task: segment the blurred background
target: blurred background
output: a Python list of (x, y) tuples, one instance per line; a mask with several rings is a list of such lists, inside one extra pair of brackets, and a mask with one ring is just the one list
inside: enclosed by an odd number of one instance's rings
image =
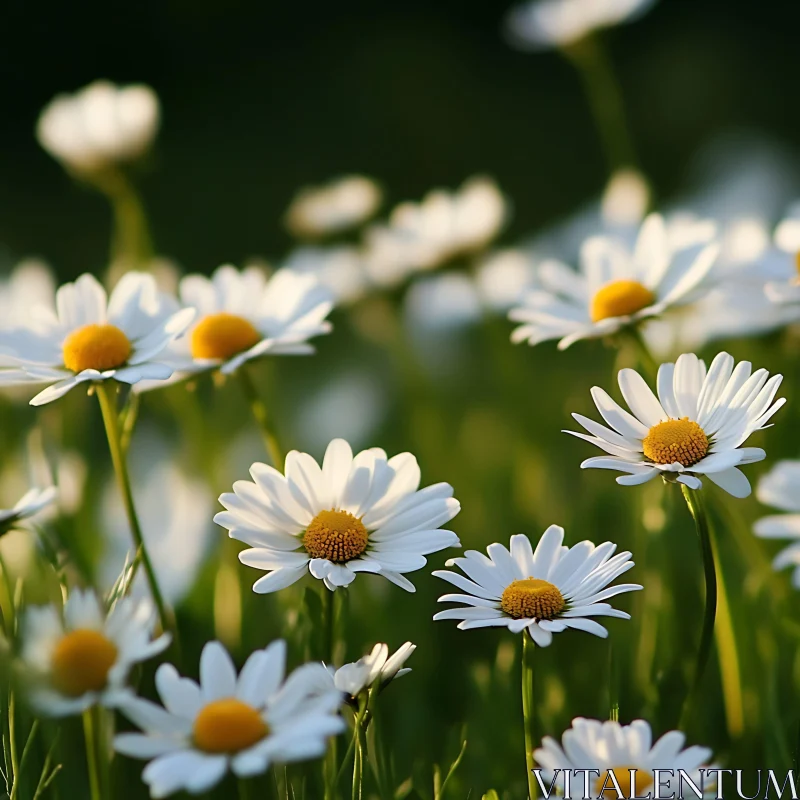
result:
[[(39, 256), (64, 280), (107, 267), (111, 216), (105, 197), (72, 181), (33, 137), (39, 111), (59, 92), (75, 90), (96, 79), (150, 84), (160, 97), (164, 120), (154, 148), (136, 172), (158, 252), (187, 270), (207, 273), (220, 264), (263, 260), (278, 266), (294, 246), (283, 217), (298, 188), (355, 171), (374, 177), (385, 191), (384, 211), (438, 187), (455, 188), (474, 173), (492, 176), (508, 199), (512, 211), (498, 244), (523, 243), (598, 200), (610, 174), (576, 72), (558, 53), (529, 54), (509, 48), (500, 29), (506, 4), (417, 0), (343, 3), (149, 2), (111, 6), (93, 0), (75, 5), (12, 3), (4, 11), (0, 193), (0, 266)], [(334, 330), (311, 359), (276, 359), (260, 366), (259, 384), (274, 413), (284, 443), (321, 457), (330, 438), (343, 435), (358, 449), (375, 445), (418, 455), (425, 484), (450, 481), (464, 509), (452, 524), (465, 546), (479, 549), (523, 530), (536, 539), (550, 522), (565, 525), (568, 542), (615, 540), (640, 564), (629, 576), (647, 590), (619, 601), (634, 621), (610, 620), (611, 643), (574, 633), (542, 651), (536, 691), (540, 733), (559, 736), (575, 715), (606, 718), (617, 701), (622, 722), (644, 715), (659, 734), (676, 724), (675, 700), (693, 661), (701, 624), (702, 572), (693, 527), (676, 487), (619, 488), (610, 474), (579, 472), (592, 448), (560, 433), (574, 410), (592, 416), (589, 388), (596, 384), (612, 390), (614, 370), (627, 359), (595, 340), (558, 353), (554, 344), (512, 347), (504, 313), (480, 311), (458, 281), (431, 300), (413, 286), (375, 293), (333, 313)], [(800, 105), (796, 101), (798, 4), (662, 0), (642, 19), (602, 34), (622, 88), (633, 141), (658, 204), (715, 196), (715, 215), (748, 211), (775, 223), (788, 202), (800, 195)], [(494, 786), (505, 800), (522, 797), (524, 781), (517, 638), (495, 630), (460, 632), (451, 624), (430, 622), (444, 585), (425, 570), (412, 577), (419, 590), (412, 596), (367, 575), (352, 587), (346, 660), (355, 660), (376, 641), (418, 643), (412, 674), (388, 692), (376, 723), (401, 796), (431, 798), (431, 764), (452, 762), (465, 737), (469, 745), (449, 796), (477, 798)], [(238, 659), (280, 634), (293, 639), (296, 657), (314, 654), (313, 634), (300, 624), (304, 587), (261, 598), (249, 592), (257, 573), (236, 564), (236, 548), (210, 522), (218, 496), (265, 454), (236, 386), (201, 382), (187, 412), (183, 387), (147, 395), (131, 452), (140, 506), (169, 512), (151, 514), (151, 536), (169, 538), (165, 564), (185, 566), (192, 578), (175, 590), (188, 665), (211, 636), (225, 638)], [(704, 706), (692, 716), (688, 743), (713, 746), (717, 761), (737, 769), (797, 767), (800, 617), (788, 578), (769, 569), (776, 546), (753, 539), (750, 526), (765, 510), (754, 498), (738, 501), (711, 488), (730, 600), (726, 619), (736, 647), (709, 665)], [(125, 551), (108, 567), (109, 532), (121, 526), (97, 408), (76, 393), (41, 413), (4, 399), (2, 441), (7, 482), (34, 448), (61, 462), (74, 502), (55, 523), (77, 548), (86, 575), (113, 575)], [(770, 461), (747, 468), (752, 483), (778, 458), (798, 456), (797, 334), (782, 331), (712, 346), (784, 374), (790, 404), (752, 444), (767, 447)], [(145, 797), (138, 764), (121, 759), (116, 776), (127, 797)], [(82, 785), (83, 761), (65, 754), (62, 787)], [(181, 486), (162, 494), (175, 480), (170, 463), (184, 471)], [(431, 556), (430, 568), (440, 568), (450, 553)]]
[[(163, 126), (141, 186), (159, 250), (191, 270), (207, 271), (225, 261), (239, 262), (252, 255), (281, 256), (291, 244), (279, 221), (297, 187), (353, 171), (375, 176), (385, 187), (389, 203), (418, 198), (433, 186), (453, 187), (475, 172), (490, 173), (513, 200), (515, 214), (506, 236), (525, 235), (569, 212), (604, 186), (608, 173), (574, 70), (555, 54), (531, 55), (511, 49), (499, 28), (507, 4), (462, 0), (314, 3), (184, 2), (113, 4), (89, 0), (76, 9), (50, 4), (46, 13), (28, 3), (11, 2), (4, 11), (7, 34), (1, 55), (4, 117), (0, 137), (6, 158), (0, 173), (0, 240), (13, 256), (43, 255), (67, 278), (103, 264), (107, 251), (107, 209), (101, 196), (76, 193), (57, 165), (31, 136), (39, 111), (56, 93), (76, 90), (97, 78), (152, 84), (162, 101)], [(698, 150), (723, 131), (757, 131), (781, 146), (796, 146), (800, 107), (792, 100), (797, 69), (795, 36), (800, 14), (796, 4), (769, 0), (757, 5), (729, 0), (665, 0), (635, 24), (612, 28), (607, 35), (643, 168), (663, 198), (683, 188)]]

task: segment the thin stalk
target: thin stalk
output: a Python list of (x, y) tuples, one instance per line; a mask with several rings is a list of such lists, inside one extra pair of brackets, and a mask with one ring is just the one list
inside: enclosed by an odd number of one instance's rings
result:
[(98, 732), (95, 728), (95, 718), (91, 709), (87, 709), (83, 714), (84, 733), (90, 789), (91, 800), (103, 800), (101, 777), (98, 755)]
[(121, 170), (110, 169), (92, 175), (89, 182), (106, 195), (112, 206), (114, 218), (114, 226), (111, 244), (111, 262), (125, 270), (148, 268), (153, 257), (153, 244), (143, 204), (133, 184)]
[(715, 562), (710, 533), (708, 518), (700, 490), (693, 490), (682, 484), (682, 491), (690, 512), (695, 522), (703, 560), (706, 593), (702, 632), (697, 657), (694, 678), (689, 692), (684, 702), (682, 720), (691, 705), (688, 701), (695, 696), (698, 691), (709, 658), (714, 636), (717, 602), (717, 579)]
[(20, 765), (16, 737), (16, 725), (15, 696), (13, 692), (9, 692), (8, 709), (9, 748), (13, 777), (13, 784), (16, 789), (20, 771)]
[(533, 771), (535, 766), (533, 752), (535, 744), (534, 738), (534, 660), (535, 646), (527, 632), (523, 632), (522, 673), (522, 696), (524, 735), (525, 750), (527, 777), (529, 800), (533, 800), (537, 797), (536, 780)]
[(638, 161), (630, 132), (625, 111), (622, 93), (611, 63), (598, 37), (589, 36), (576, 43), (563, 49), (563, 53), (576, 69), (582, 82), (588, 103), (597, 128), (610, 172), (625, 166), (635, 167)]
[(723, 572), (719, 567), (718, 546), (715, 550), (719, 593), (718, 602), (718, 620), (715, 630), (715, 635), (720, 671), (725, 711), (729, 734), (736, 739), (743, 734), (745, 725), (743, 703), (741, 673), (733, 621)]
[[(324, 585), (321, 590), (324, 594), (323, 602), (324, 612), (324, 655), (329, 665), (334, 666), (337, 642), (337, 612), (336, 592), (328, 590)], [(325, 789), (324, 800), (334, 800), (337, 796), (337, 779), (339, 771), (336, 736), (330, 739), (323, 770)], [(356, 762), (358, 759), (358, 746), (356, 746)]]
[(102, 414), (113, 464), (129, 525), (137, 552), (137, 556), (132, 565), (131, 584), (135, 575), (139, 562), (143, 565), (150, 590), (163, 629), (168, 631), (168, 616), (165, 603), (144, 540), (134, 502), (128, 470), (122, 447), (117, 415), (117, 405), (113, 387), (107, 382), (100, 382), (95, 386)]
[(243, 365), (236, 371), (244, 394), (251, 408), (252, 413), (258, 426), (271, 461), (274, 467), (281, 469), (284, 463), (285, 456), (279, 443), (276, 430), (266, 405), (259, 394), (247, 367)]
[(238, 796), (240, 800), (252, 800), (254, 797), (252, 782), (247, 779), (238, 779)]
[(9, 800), (15, 800), (18, 796), (20, 784), (20, 777), (24, 768), (37, 732), (39, 724), (39, 720), (34, 720), (31, 727), (18, 767), (19, 773), (15, 772), (13, 779), (13, 786)]
[(361, 800), (362, 796), (363, 773), (364, 763), (364, 741), (362, 724), (363, 716), (363, 712), (356, 714), (354, 722), (354, 739), (355, 745), (354, 762), (351, 800)]

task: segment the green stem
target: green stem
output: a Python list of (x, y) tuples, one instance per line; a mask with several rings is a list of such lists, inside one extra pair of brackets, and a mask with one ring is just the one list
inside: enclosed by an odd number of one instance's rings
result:
[(15, 789), (19, 780), (20, 766), (16, 737), (16, 727), (15, 696), (13, 692), (9, 692), (8, 711), (9, 746), (13, 777), (13, 783)]
[(583, 39), (563, 49), (563, 53), (576, 69), (582, 82), (588, 103), (598, 131), (610, 172), (625, 166), (637, 166), (637, 159), (626, 117), (622, 93), (611, 63), (600, 41), (594, 36), (588, 36)]
[(684, 702), (682, 721), (691, 706), (689, 700), (694, 698), (699, 689), (708, 660), (713, 642), (717, 603), (717, 582), (715, 562), (710, 533), (708, 518), (700, 490), (693, 490), (682, 484), (682, 491), (690, 512), (695, 522), (703, 560), (706, 593), (703, 625), (693, 681), (689, 692)]
[(127, 465), (123, 451), (118, 422), (115, 389), (109, 382), (99, 382), (95, 386), (101, 409), (112, 460), (129, 525), (137, 552), (132, 568), (131, 584), (139, 563), (143, 564), (152, 597), (157, 610), (162, 628), (168, 631), (168, 616), (165, 603), (146, 547), (135, 507)]
[(125, 270), (147, 268), (153, 257), (153, 245), (146, 215), (140, 198), (132, 183), (121, 170), (109, 169), (92, 175), (88, 180), (100, 191), (106, 195), (112, 206), (114, 218), (114, 227), (111, 245), (111, 263), (123, 266)]
[(269, 414), (266, 405), (259, 395), (255, 384), (247, 368), (244, 364), (236, 371), (244, 393), (260, 431), (273, 466), (279, 470), (283, 467), (285, 456), (280, 446), (275, 427)]
[(240, 800), (250, 800), (254, 797), (253, 788), (251, 781), (247, 779), (238, 779), (238, 796)]
[(9, 800), (15, 800), (18, 796), (20, 784), (20, 777), (30, 754), (31, 748), (36, 736), (39, 724), (39, 720), (34, 720), (31, 727), (26, 743), (23, 749), (22, 756), (17, 768), (19, 772), (15, 772), (13, 778), (13, 785)]
[[(335, 666), (335, 661), (337, 641), (337, 614), (336, 591), (330, 591), (323, 585), (321, 590), (324, 594), (323, 602), (324, 614), (324, 656), (329, 666)], [(335, 800), (337, 793), (337, 780), (339, 769), (336, 737), (331, 737), (324, 765), (325, 800)], [(358, 758), (358, 748), (356, 748), (356, 761)]]
[(355, 715), (354, 726), (354, 733), (355, 749), (352, 788), (352, 800), (361, 800), (362, 796), (363, 773), (364, 761), (364, 741), (362, 723), (363, 717), (363, 713), (359, 713)]
[(534, 660), (535, 646), (527, 632), (523, 630), (522, 675), (522, 696), (524, 735), (526, 766), (529, 800), (535, 800), (537, 793), (536, 780), (533, 771), (535, 766), (533, 752), (535, 744), (534, 738)]
[(734, 739), (743, 735), (745, 722), (744, 715), (741, 673), (732, 615), (723, 572), (719, 565), (718, 546), (715, 550), (719, 593), (718, 612), (718, 620), (715, 630), (715, 635), (723, 694), (723, 699), (729, 733)]
[(87, 709), (83, 714), (83, 719), (85, 742), (90, 789), (91, 800), (103, 800), (101, 785), (100, 768), (98, 756), (98, 732), (95, 728), (95, 719), (92, 709)]

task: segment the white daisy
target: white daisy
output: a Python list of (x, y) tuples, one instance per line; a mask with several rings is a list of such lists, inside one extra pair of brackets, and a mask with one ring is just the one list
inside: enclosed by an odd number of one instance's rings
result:
[(774, 239), (776, 249), (782, 257), (781, 263), (786, 274), (781, 276), (782, 280), (774, 280), (767, 283), (765, 287), (765, 294), (771, 302), (778, 304), (800, 304), (800, 203), (795, 203), (790, 207), (786, 216), (778, 225), (775, 230)]
[(0, 385), (35, 383), (51, 384), (31, 400), (31, 405), (41, 405), (59, 398), (81, 383), (113, 380), (131, 384), (144, 380), (164, 380), (172, 375), (172, 368), (157, 359), (171, 341), (182, 334), (193, 317), (193, 311), (179, 308), (159, 291), (152, 276), (131, 271), (121, 279), (109, 297), (95, 277), (88, 273), (59, 288), (56, 297), (56, 312), (42, 304), (29, 309), (30, 325), (0, 332), (0, 353), (5, 357), (0, 368)]
[(319, 238), (351, 229), (358, 226), (367, 220), (378, 210), (382, 200), (382, 192), (375, 181), (365, 176), (353, 175), (337, 179), (324, 186), (308, 187), (301, 189), (293, 200), (286, 214), (286, 224), (291, 233), (298, 237)]
[(782, 380), (781, 374), (770, 378), (765, 368), (753, 372), (750, 362), (736, 362), (728, 353), (719, 353), (708, 368), (695, 354), (682, 354), (675, 363), (661, 364), (658, 373), (658, 398), (638, 373), (631, 369), (620, 370), (618, 379), (622, 394), (633, 415), (624, 410), (599, 386), (592, 389), (592, 399), (609, 428), (579, 414), (572, 415), (589, 433), (565, 432), (594, 444), (610, 455), (586, 459), (580, 467), (617, 470), (626, 474), (615, 479), (622, 485), (639, 485), (659, 475), (669, 480), (675, 480), (697, 490), (703, 485), (697, 475), (704, 475), (735, 497), (742, 498), (751, 494), (750, 484), (738, 467), (763, 460), (766, 456), (764, 449), (741, 446), (751, 434), (766, 427), (770, 417), (786, 403), (784, 397), (773, 402)]
[[(563, 771), (582, 770), (598, 770), (599, 776), (588, 773), (591, 797), (615, 798), (646, 797), (648, 793), (663, 797), (696, 797), (694, 790), (678, 775), (678, 770), (684, 770), (686, 776), (709, 797), (715, 796), (717, 786), (715, 774), (706, 774), (700, 770), (715, 769), (708, 764), (713, 752), (709, 748), (694, 746), (684, 749), (685, 735), (678, 731), (670, 731), (653, 743), (650, 725), (645, 720), (635, 720), (628, 726), (612, 721), (598, 721), (579, 717), (573, 720), (572, 727), (563, 733), (561, 743), (548, 736), (543, 739), (542, 746), (534, 751), (534, 758), (541, 770), (541, 777), (547, 786), (555, 778), (557, 787), (563, 787)], [(584, 797), (584, 774), (570, 772), (571, 797)], [(671, 778), (668, 772), (659, 774), (661, 789), (657, 790), (654, 784), (656, 770), (674, 770)], [(612, 785), (615, 780), (621, 793)], [(637, 791), (631, 795), (632, 783)]]
[(333, 307), (330, 294), (313, 275), (302, 275), (287, 269), (280, 270), (268, 279), (259, 267), (250, 267), (240, 271), (227, 264), (216, 269), (210, 278), (200, 275), (188, 275), (181, 280), (179, 292), (181, 302), (197, 314), (186, 336), (174, 343), (169, 353), (169, 361), (178, 373), (195, 373), (219, 368), (222, 373), (229, 374), (248, 361), (266, 355), (292, 355), (313, 353), (314, 349), (306, 340), (331, 331), (331, 324), (325, 319)]
[(313, 275), (330, 291), (337, 304), (353, 303), (365, 295), (370, 287), (363, 264), (363, 257), (356, 247), (342, 245), (329, 247), (302, 246), (297, 248), (291, 252), (284, 263), (284, 267), (298, 273)]
[(659, 316), (671, 307), (688, 302), (713, 265), (718, 252), (717, 243), (697, 244), (697, 235), (682, 243), (675, 229), (668, 227), (660, 215), (652, 214), (643, 222), (634, 247), (630, 247), (624, 239), (610, 236), (594, 236), (585, 241), (581, 249), (579, 272), (556, 260), (541, 263), (538, 275), (542, 288), (528, 293), (522, 307), (514, 309), (508, 314), (511, 320), (522, 323), (511, 335), (514, 343), (526, 341), (532, 345), (552, 339), (559, 339), (559, 349), (565, 349), (578, 340), (605, 336), (649, 318)]
[(351, 584), (359, 572), (376, 573), (410, 592), (416, 591), (412, 583), (402, 575), (425, 567), (426, 555), (460, 543), (455, 533), (438, 528), (457, 515), (461, 507), (448, 483), (439, 483), (419, 490), (421, 474), (416, 458), (408, 452), (389, 458), (383, 450), (375, 447), (353, 455), (350, 445), (340, 438), (329, 444), (321, 467), (309, 454), (292, 451), (286, 456), (285, 475), (262, 463), (253, 464), (250, 470), (253, 481), (236, 481), (232, 492), (221, 495), (220, 502), (227, 509), (213, 518), (233, 538), (251, 546), (239, 554), (241, 563), (268, 572), (254, 583), (254, 592), (266, 593), (282, 589), (301, 579), (307, 573), (323, 581), (329, 590)]
[(42, 304), (54, 309), (56, 288), (53, 272), (48, 265), (37, 259), (25, 259), (17, 264), (8, 276), (0, 279), (0, 328), (4, 329), (17, 327), (29, 322), (29, 309), (33, 306)]
[(385, 643), (376, 644), (370, 653), (357, 661), (343, 666), (331, 673), (336, 689), (347, 695), (351, 702), (365, 690), (377, 686), (381, 691), (394, 679), (409, 673), (412, 669), (403, 667), (404, 663), (412, 654), (417, 647), (410, 642), (406, 642), (390, 658), (388, 647)]
[(773, 562), (773, 568), (779, 570), (790, 566), (794, 568), (792, 579), (793, 586), (800, 589), (800, 460), (784, 460), (779, 462), (765, 475), (759, 481), (756, 493), (758, 500), (765, 505), (771, 506), (788, 513), (767, 516), (760, 519), (754, 524), (754, 533), (761, 538), (793, 540), (791, 544), (777, 554)]
[(96, 81), (72, 95), (64, 94), (55, 97), (42, 111), (37, 124), (36, 134), (41, 146), (70, 169), (84, 173), (98, 170), (139, 157), (150, 147), (158, 129), (160, 113), (158, 99), (154, 91), (146, 85), (116, 86), (106, 81)]
[(647, 12), (657, 0), (530, 0), (511, 9), (506, 18), (506, 28), (510, 43), (521, 49), (534, 51), (573, 45), (596, 30), (632, 21)]
[(77, 714), (96, 704), (116, 708), (130, 693), (125, 681), (133, 666), (160, 653), (168, 647), (171, 638), (165, 634), (156, 639), (152, 638), (156, 617), (150, 602), (124, 598), (119, 600), (107, 614), (93, 592), (73, 589), (63, 607), (63, 620), (59, 609), (52, 605), (30, 607), (25, 611), (21, 660), (25, 679), (30, 681), (30, 699), (39, 712), (51, 716), (64, 716)]
[(0, 533), (7, 532), (22, 520), (32, 517), (54, 502), (58, 492), (53, 485), (44, 489), (32, 488), (22, 496), (18, 502), (10, 509), (0, 509)]
[(508, 217), (508, 205), (504, 196), (494, 181), (483, 177), (474, 177), (466, 181), (455, 193), (442, 190), (430, 191), (420, 203), (405, 202), (398, 205), (390, 216), (388, 224), (371, 226), (365, 233), (364, 265), (371, 280), (379, 286), (391, 286), (399, 284), (413, 273), (435, 268), (450, 260), (482, 250), (499, 234)]
[(433, 620), (457, 619), (461, 630), (494, 626), (507, 627), (513, 634), (527, 630), (536, 645), (550, 646), (553, 634), (572, 628), (606, 638), (608, 631), (590, 616), (606, 616), (629, 619), (631, 615), (611, 607), (605, 600), (621, 593), (641, 589), (639, 584), (608, 585), (614, 580), (634, 566), (628, 551), (613, 555), (617, 546), (609, 541), (597, 546), (586, 540), (571, 547), (563, 546), (564, 529), (552, 524), (543, 534), (534, 552), (527, 536), (520, 534), (511, 537), (510, 550), (496, 542), (487, 548), (488, 557), (477, 551), (465, 551), (464, 556), (450, 559), (446, 566), (458, 566), (467, 577), (443, 569), (432, 574), (453, 584), (464, 593), (443, 595), (438, 602), (458, 602), (466, 605), (437, 612)]
[(273, 764), (315, 759), (325, 754), (327, 738), (344, 731), (345, 723), (337, 713), (342, 694), (333, 688), (323, 664), (306, 664), (285, 677), (286, 645), (278, 640), (266, 648), (252, 653), (238, 675), (229, 654), (219, 642), (206, 643), (200, 658), (200, 683), (181, 677), (172, 665), (162, 664), (156, 672), (156, 687), (164, 708), (141, 698), (131, 698), (121, 709), (144, 733), (120, 733), (114, 740), (115, 749), (126, 756), (151, 760), (141, 775), (155, 799), (183, 790), (195, 795), (211, 790), (229, 770), (241, 779), (263, 773)]

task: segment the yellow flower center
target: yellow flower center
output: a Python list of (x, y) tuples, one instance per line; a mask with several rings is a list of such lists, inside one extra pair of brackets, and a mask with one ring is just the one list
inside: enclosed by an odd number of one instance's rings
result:
[(64, 342), (63, 347), (64, 366), (75, 373), (88, 369), (103, 371), (119, 367), (125, 364), (132, 352), (132, 345), (126, 335), (114, 325), (93, 323), (84, 326), (71, 333)]
[(242, 317), (225, 312), (205, 316), (195, 327), (191, 336), (191, 353), (194, 358), (203, 359), (226, 359), (245, 351), (259, 342), (263, 337), (252, 323)]
[(800, 250), (798, 250), (795, 255), (795, 266), (799, 277), (800, 275)]
[(98, 631), (87, 629), (78, 629), (64, 635), (56, 645), (52, 655), (51, 670), (51, 679), (53, 684), (61, 693), (70, 697), (78, 697), (90, 691), (100, 691), (106, 687), (108, 674), (117, 659), (118, 652), (116, 645)]
[(672, 419), (659, 423), (651, 428), (643, 441), (643, 453), (651, 461), (658, 464), (671, 464), (676, 462), (681, 464), (685, 467), (689, 467), (697, 463), (707, 455), (709, 447), (709, 440), (702, 428), (695, 422), (685, 417), (681, 419)]
[(591, 303), (591, 318), (594, 323), (608, 318), (628, 316), (637, 312), (653, 304), (656, 298), (653, 292), (637, 281), (626, 279), (621, 279), (612, 281), (599, 289), (594, 296)]
[(501, 598), (501, 607), (504, 612), (515, 619), (528, 618), (550, 620), (557, 616), (565, 607), (565, 601), (559, 589), (551, 583), (540, 579), (529, 578), (514, 581), (506, 587)]
[[(636, 769), (634, 782), (635, 790), (635, 795), (630, 795), (631, 782), (630, 771), (635, 767), (621, 766), (604, 771), (595, 782), (595, 789), (594, 796), (601, 797), (605, 800), (618, 800), (619, 795), (612, 782), (609, 773), (613, 774), (620, 788), (623, 797), (628, 798), (645, 796), (649, 787), (654, 783), (649, 771)], [(606, 789), (602, 790), (605, 783)]]
[(311, 557), (326, 559), (335, 563), (343, 563), (360, 556), (365, 552), (368, 542), (368, 531), (360, 520), (348, 512), (333, 509), (320, 511), (308, 526), (303, 538), (304, 547)]
[(246, 749), (254, 745), (269, 734), (269, 728), (257, 710), (251, 706), (235, 698), (225, 698), (209, 703), (200, 710), (193, 725), (193, 743), (199, 750), (209, 753), (235, 753)]

